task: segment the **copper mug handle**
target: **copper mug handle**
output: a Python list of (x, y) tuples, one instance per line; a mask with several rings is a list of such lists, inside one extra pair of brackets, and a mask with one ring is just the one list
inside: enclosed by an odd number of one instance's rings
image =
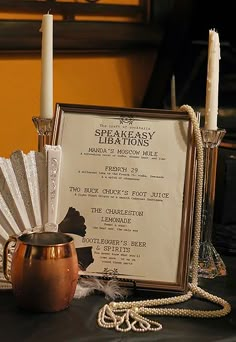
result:
[(11, 279), (10, 273), (8, 271), (8, 262), (9, 248), (9, 244), (13, 241), (16, 246), (17, 238), (17, 237), (13, 235), (12, 236), (11, 235), (7, 241), (4, 246), (3, 257), (3, 272), (5, 277), (7, 281), (12, 282)]

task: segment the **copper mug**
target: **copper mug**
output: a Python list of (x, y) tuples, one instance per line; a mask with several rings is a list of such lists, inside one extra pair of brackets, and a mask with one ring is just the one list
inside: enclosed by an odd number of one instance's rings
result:
[[(54, 312), (63, 310), (69, 306), (73, 298), (75, 292), (78, 279), (78, 273), (79, 269), (77, 255), (72, 237), (66, 234), (58, 232), (33, 232), (35, 233), (25, 234), (17, 237), (13, 236), (9, 238), (4, 247), (3, 267), (5, 278), (11, 282), (16, 301), (21, 308), (37, 312)], [(9, 254), (11, 250), (11, 242), (15, 243), (11, 262), (10, 273), (9, 270)]]

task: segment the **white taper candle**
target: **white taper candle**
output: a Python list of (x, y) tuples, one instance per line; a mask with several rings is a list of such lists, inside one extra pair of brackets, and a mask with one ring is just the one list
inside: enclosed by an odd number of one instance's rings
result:
[(40, 103), (40, 118), (53, 118), (53, 15), (49, 14), (43, 15), (41, 30), (42, 34), (41, 64), (41, 82)]
[(218, 104), (219, 80), (219, 70), (220, 48), (219, 37), (218, 33), (214, 30), (210, 30), (209, 33), (208, 57), (207, 81), (206, 84), (206, 97), (205, 120), (205, 129), (213, 130), (217, 130), (217, 126)]

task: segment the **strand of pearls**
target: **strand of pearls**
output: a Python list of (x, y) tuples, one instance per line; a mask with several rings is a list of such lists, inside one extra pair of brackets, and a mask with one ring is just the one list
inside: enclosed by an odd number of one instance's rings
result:
[[(192, 281), (188, 285), (189, 291), (183, 295), (166, 298), (126, 302), (112, 302), (106, 305), (99, 310), (97, 322), (100, 327), (110, 329), (112, 328), (121, 332), (126, 332), (132, 330), (137, 332), (158, 331), (162, 329), (162, 325), (157, 321), (151, 320), (143, 316), (154, 315), (187, 317), (206, 318), (223, 317), (231, 311), (231, 307), (229, 303), (220, 297), (212, 295), (198, 286), (198, 260), (200, 240), (201, 218), (202, 201), (203, 173), (204, 164), (203, 157), (203, 148), (201, 134), (198, 121), (194, 110), (188, 105), (182, 105), (179, 110), (188, 113), (192, 123), (197, 155), (197, 167), (195, 208), (194, 227), (193, 253), (192, 260)], [(193, 295), (207, 300), (222, 307), (221, 309), (211, 310), (198, 310), (190, 309), (168, 308), (155, 308), (159, 306), (174, 304), (189, 301)]]

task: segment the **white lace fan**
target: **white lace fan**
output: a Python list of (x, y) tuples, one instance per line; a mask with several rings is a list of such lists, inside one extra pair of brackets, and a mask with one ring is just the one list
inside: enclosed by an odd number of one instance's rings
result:
[(10, 235), (14, 234), (18, 235), (23, 232), (43, 229), (48, 230), (57, 230), (56, 222), (58, 195), (58, 185), (60, 169), (61, 155), (61, 150), (60, 146), (55, 146), (45, 145), (45, 153), (33, 151), (26, 154), (19, 150), (12, 153), (9, 159), (4, 158), (0, 158), (0, 244), (4, 245)]

